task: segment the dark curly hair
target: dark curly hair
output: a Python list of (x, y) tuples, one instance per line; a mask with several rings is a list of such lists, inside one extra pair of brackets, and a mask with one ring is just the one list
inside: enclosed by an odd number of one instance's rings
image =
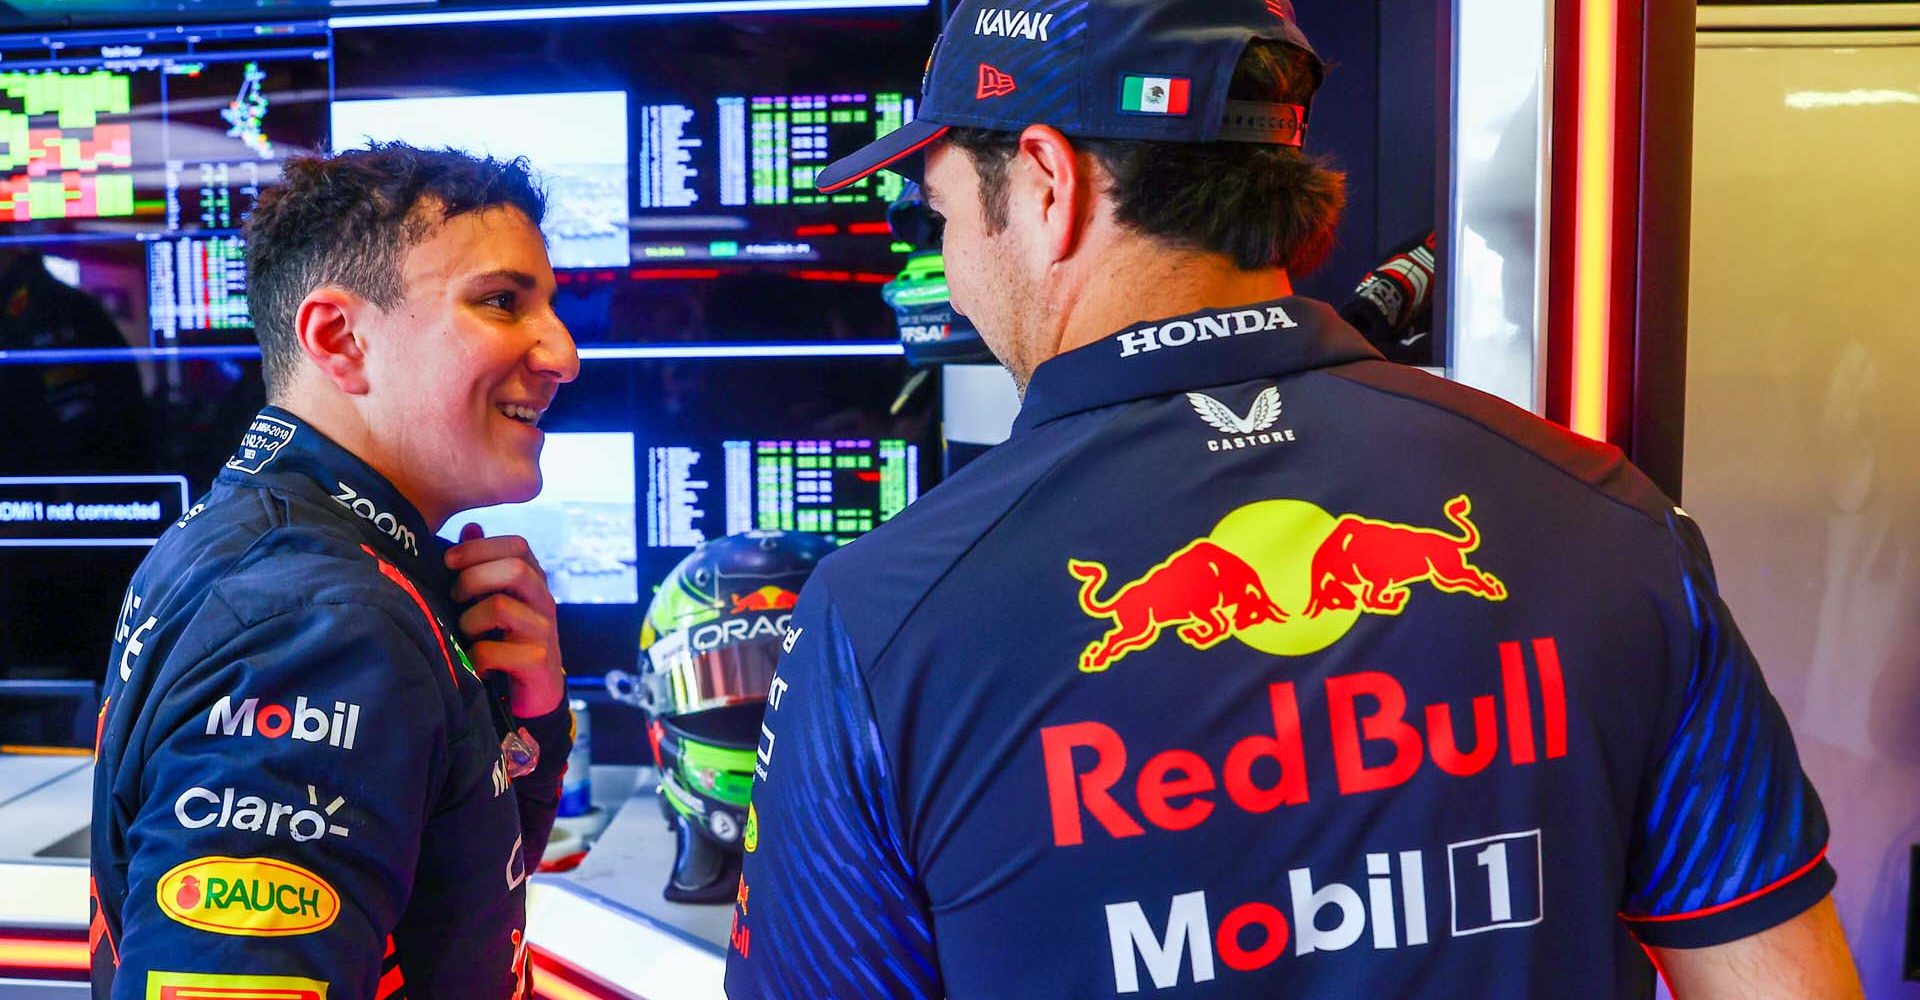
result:
[(245, 224), (250, 305), (269, 398), (275, 398), (298, 371), (301, 354), (294, 328), (296, 309), (311, 290), (328, 285), (345, 288), (386, 310), (403, 298), (400, 277), (403, 253), (427, 237), (440, 222), (462, 214), (504, 205), (518, 208), (537, 227), (547, 206), (524, 157), (508, 161), (474, 157), (453, 149), (428, 150), (396, 142), (370, 144), (367, 148), (291, 159), (284, 165), (281, 183), (264, 193)]
[[(1233, 142), (1193, 143), (1073, 138), (1074, 145), (1095, 157), (1111, 179), (1106, 192), (1115, 202), (1117, 221), (1137, 232), (1181, 248), (1224, 254), (1245, 270), (1277, 266), (1305, 275), (1323, 263), (1334, 244), (1336, 228), (1346, 202), (1345, 174), (1293, 147)], [(1319, 70), (1307, 52), (1283, 43), (1257, 39), (1248, 46), (1228, 87), (1233, 100), (1307, 105), (1320, 82)], [(1018, 149), (1018, 133), (954, 127), (945, 140), (968, 152), (978, 174), (988, 231), (997, 233), (1008, 224), (1008, 167)]]

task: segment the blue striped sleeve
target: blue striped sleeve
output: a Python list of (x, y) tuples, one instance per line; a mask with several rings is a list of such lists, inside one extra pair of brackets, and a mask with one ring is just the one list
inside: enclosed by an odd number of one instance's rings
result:
[(726, 994), (734, 1000), (898, 998), (935, 998), (943, 995), (933, 949), (930, 913), (902, 844), (887, 762), (854, 650), (820, 575), (804, 589), (786, 632), (787, 651), (774, 682), (762, 728), (744, 848), (743, 878), (737, 888), (726, 973)]
[(1737, 940), (1784, 922), (1820, 901), (1832, 888), (1835, 874), (1825, 860), (1829, 826), (1819, 798), (1801, 766), (1788, 724), (1717, 590), (1704, 540), (1692, 520), (1676, 509), (1671, 524), (1683, 554), (1683, 581), (1693, 640), (1678, 725), (1655, 760), (1631, 861), (1624, 917), (1642, 942), (1661, 947), (1701, 947)]

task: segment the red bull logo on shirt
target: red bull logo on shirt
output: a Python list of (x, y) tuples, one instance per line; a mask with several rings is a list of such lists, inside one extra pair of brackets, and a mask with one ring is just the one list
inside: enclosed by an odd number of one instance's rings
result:
[(1214, 542), (1199, 538), (1139, 579), (1121, 588), (1111, 600), (1101, 601), (1096, 595), (1107, 580), (1109, 570), (1100, 563), (1069, 560), (1069, 572), (1082, 581), (1078, 603), (1089, 616), (1110, 618), (1114, 623), (1101, 640), (1089, 646), (1080, 658), (1080, 670), (1099, 673), (1130, 652), (1152, 646), (1165, 628), (1174, 627), (1179, 638), (1197, 649), (1206, 650), (1235, 634), (1264, 623), (1284, 623), (1288, 617), (1271, 599), (1257, 571), (1243, 560)]
[(1465, 557), (1479, 547), (1480, 533), (1469, 519), (1471, 500), (1464, 494), (1449, 500), (1443, 513), (1462, 532), (1458, 537), (1438, 530), (1405, 526), (1350, 514), (1339, 519), (1331, 536), (1315, 550), (1311, 566), (1312, 594), (1304, 613), (1313, 618), (1330, 611), (1351, 610), (1357, 606), (1368, 613), (1399, 614), (1404, 608), (1411, 583), (1426, 582), (1447, 593), (1469, 593), (1491, 601), (1503, 601), (1508, 594), (1502, 581), (1470, 565)]
[(743, 874), (739, 881), (736, 893), (735, 908), (731, 916), (731, 921), (728, 935), (730, 947), (739, 952), (743, 958), (749, 958), (751, 934), (744, 920), (747, 914), (750, 888)]
[(1089, 617), (1109, 619), (1110, 629), (1081, 653), (1081, 672), (1102, 672), (1132, 653), (1152, 647), (1169, 627), (1191, 647), (1208, 650), (1230, 637), (1272, 655), (1299, 656), (1321, 651), (1344, 637), (1362, 614), (1398, 615), (1405, 609), (1414, 585), (1425, 583), (1440, 591), (1502, 602), (1509, 595), (1504, 582), (1468, 561), (1482, 539), (1471, 518), (1471, 499), (1462, 493), (1442, 508), (1456, 532), (1383, 521), (1352, 514), (1336, 518), (1306, 500), (1276, 499), (1243, 506), (1224, 517), (1206, 537), (1195, 540), (1103, 601), (1098, 594), (1108, 584), (1108, 567), (1093, 561), (1069, 559), (1068, 572), (1082, 583), (1077, 602)]
[[(1039, 733), (1054, 847), (1078, 847), (1096, 834), (1119, 840), (1147, 835), (1150, 828), (1174, 832), (1194, 829), (1225, 807), (1256, 815), (1309, 802), (1315, 794), (1359, 795), (1396, 788), (1427, 774), (1469, 779), (1500, 762), (1519, 768), (1564, 758), (1569, 754), (1568, 689), (1556, 639), (1540, 636), (1527, 645), (1509, 641), (1498, 644), (1498, 666), (1480, 678), (1494, 689), (1471, 695), (1463, 709), (1458, 697), (1421, 706), (1410, 699), (1408, 688), (1389, 672), (1370, 670), (1331, 676), (1301, 689), (1291, 680), (1268, 684), (1265, 714), (1256, 728), (1210, 759), (1195, 748), (1155, 746), (1143, 753), (1140, 744), (1153, 736), (1091, 720), (1042, 727)], [(1303, 711), (1325, 712), (1333, 782), (1315, 789), (1310, 782), (1308, 727), (1303, 726)]]

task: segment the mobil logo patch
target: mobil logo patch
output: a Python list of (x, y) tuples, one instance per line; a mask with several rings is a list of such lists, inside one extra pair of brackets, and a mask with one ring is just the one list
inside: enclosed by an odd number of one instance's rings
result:
[(340, 898), (332, 886), (308, 869), (277, 859), (212, 856), (189, 860), (168, 871), (156, 884), (157, 903), (171, 920), (199, 930), (226, 935), (254, 937), (280, 937), (310, 934), (331, 926), (339, 914)]
[(1444, 504), (1442, 511), (1453, 530), (1402, 524), (1351, 514), (1335, 517), (1311, 502), (1277, 498), (1240, 507), (1221, 520), (1208, 535), (1191, 542), (1135, 579), (1110, 591), (1108, 566), (1091, 560), (1069, 559), (1067, 572), (1080, 583), (1077, 603), (1084, 614), (1110, 623), (1106, 632), (1087, 646), (1078, 659), (1081, 672), (1101, 673), (1131, 654), (1154, 646), (1168, 629), (1193, 649), (1208, 650), (1230, 638), (1272, 655), (1299, 656), (1321, 651), (1343, 638), (1363, 614), (1400, 615), (1418, 583), (1443, 592), (1502, 602), (1509, 594), (1503, 581), (1469, 561), (1482, 542), (1468, 495), (1461, 494)]
[(324, 700), (312, 705), (306, 696), (298, 696), (291, 708), (282, 704), (264, 703), (257, 697), (247, 697), (236, 702), (232, 695), (224, 696), (209, 709), (204, 733), (209, 736), (258, 736), (270, 739), (288, 737), (301, 742), (324, 744), (346, 750), (354, 749), (361, 707), (357, 704), (334, 700), (329, 713)]

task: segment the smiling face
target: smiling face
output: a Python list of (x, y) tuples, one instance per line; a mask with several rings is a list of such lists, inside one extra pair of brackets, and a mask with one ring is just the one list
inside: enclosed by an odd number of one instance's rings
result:
[[(556, 283), (540, 231), (518, 208), (498, 206), (440, 221), (404, 253), (401, 265), (401, 300), (391, 309), (368, 308), (359, 320), (369, 390), (361, 406), (378, 439), (378, 467), (436, 525), (460, 510), (530, 499), (541, 489), (539, 458), (545, 436), (537, 425), (561, 384), (576, 378), (580, 362), (571, 336), (553, 309)], [(417, 210), (430, 218), (440, 211), (430, 202)]]

